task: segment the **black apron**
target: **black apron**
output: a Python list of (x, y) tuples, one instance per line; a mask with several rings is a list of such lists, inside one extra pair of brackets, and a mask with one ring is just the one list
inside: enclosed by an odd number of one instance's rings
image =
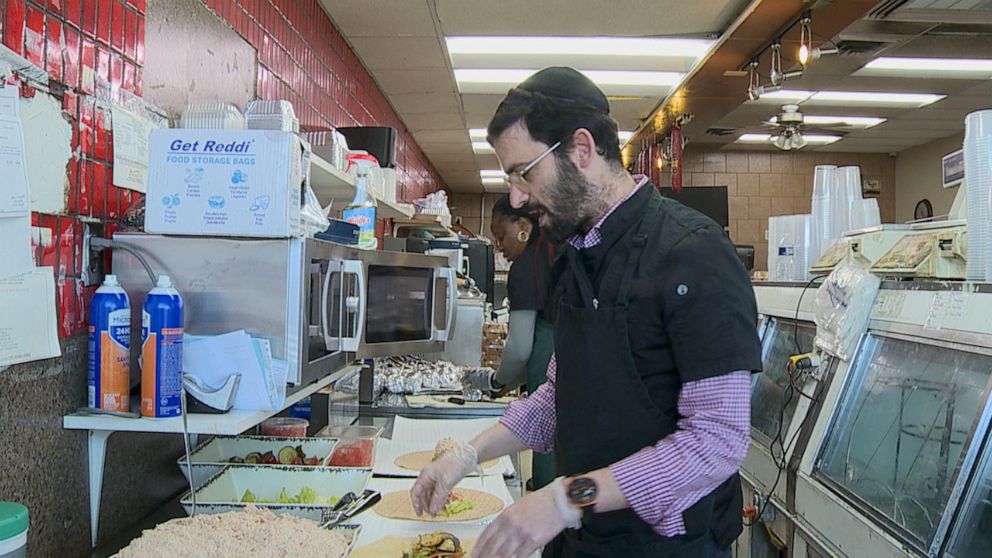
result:
[[(663, 439), (675, 431), (679, 416), (671, 402), (676, 401), (682, 384), (675, 374), (667, 382), (644, 384), (633, 359), (627, 310), (631, 286), (648, 238), (660, 230), (661, 196), (653, 191), (639, 224), (632, 227), (614, 246), (600, 283), (601, 293), (595, 293), (579, 251), (568, 247), (570, 278), (563, 288), (579, 290), (581, 307), (570, 303), (574, 296), (559, 301), (555, 333), (557, 367), (556, 390), (556, 454), (558, 475), (572, 476), (605, 467)], [(687, 534), (677, 537), (661, 537), (630, 509), (596, 514), (578, 530), (566, 530), (544, 549), (544, 558), (638, 557), (699, 558), (708, 540), (715, 540), (719, 548), (725, 548), (740, 534), (742, 499), (739, 476), (733, 477), (683, 513)], [(615, 289), (615, 298), (606, 291)], [(674, 408), (667, 414), (661, 408)]]

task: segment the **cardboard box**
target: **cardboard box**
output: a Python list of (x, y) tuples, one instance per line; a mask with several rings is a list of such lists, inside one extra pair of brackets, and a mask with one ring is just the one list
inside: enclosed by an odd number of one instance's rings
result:
[(283, 238), (301, 235), (300, 210), (303, 188), (309, 184), (309, 145), (292, 133), (263, 130), (218, 130), (162, 129), (153, 131), (150, 139), (149, 170), (145, 223), (146, 232), (165, 234)]

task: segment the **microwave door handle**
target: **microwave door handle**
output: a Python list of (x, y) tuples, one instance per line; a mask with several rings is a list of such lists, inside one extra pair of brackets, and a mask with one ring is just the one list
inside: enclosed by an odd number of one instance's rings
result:
[(324, 279), (321, 291), (320, 324), (321, 332), (324, 339), (325, 347), (328, 351), (341, 351), (341, 345), (340, 338), (336, 339), (332, 337), (328, 326), (329, 316), (329, 304), (332, 278), (335, 273), (340, 273), (340, 265), (336, 262), (328, 262), (327, 270)]
[(354, 275), (357, 279), (357, 292), (355, 296), (346, 296), (343, 301), (347, 313), (356, 315), (356, 328), (353, 336), (342, 336), (342, 349), (348, 352), (358, 352), (361, 340), (364, 336), (366, 313), (366, 281), (363, 261), (358, 260), (344, 260), (342, 264), (343, 275)]
[(451, 337), (453, 328), (455, 327), (455, 317), (457, 309), (458, 290), (457, 287), (457, 273), (455, 269), (450, 267), (437, 268), (437, 277), (446, 279), (448, 285), (447, 296), (448, 298), (446, 307), (447, 311), (444, 329), (437, 332), (437, 340), (442, 341), (448, 341)]

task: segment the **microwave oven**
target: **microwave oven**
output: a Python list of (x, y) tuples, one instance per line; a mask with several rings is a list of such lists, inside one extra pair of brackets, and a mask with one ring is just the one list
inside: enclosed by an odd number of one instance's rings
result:
[[(117, 233), (113, 240), (143, 255), (154, 273), (168, 275), (184, 300), (186, 333), (192, 335), (216, 335), (243, 329), (254, 337), (269, 339), (274, 359), (286, 360), (289, 371), (288, 384), (305, 385), (359, 358), (443, 351), (455, 324), (457, 297), (456, 275), (445, 258), (413, 254), (362, 251), (357, 248), (311, 238), (245, 239)], [(113, 251), (113, 269), (130, 297), (132, 308), (132, 339), (140, 339), (141, 307), (152, 284), (140, 261), (123, 249)], [(137, 370), (136, 351), (132, 351), (132, 370)]]

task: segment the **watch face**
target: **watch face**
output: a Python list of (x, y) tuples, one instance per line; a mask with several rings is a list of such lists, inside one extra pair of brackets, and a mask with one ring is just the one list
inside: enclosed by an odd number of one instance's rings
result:
[(592, 479), (585, 477), (579, 477), (572, 480), (568, 487), (568, 496), (570, 501), (581, 507), (589, 506), (596, 503), (598, 491), (597, 485)]

